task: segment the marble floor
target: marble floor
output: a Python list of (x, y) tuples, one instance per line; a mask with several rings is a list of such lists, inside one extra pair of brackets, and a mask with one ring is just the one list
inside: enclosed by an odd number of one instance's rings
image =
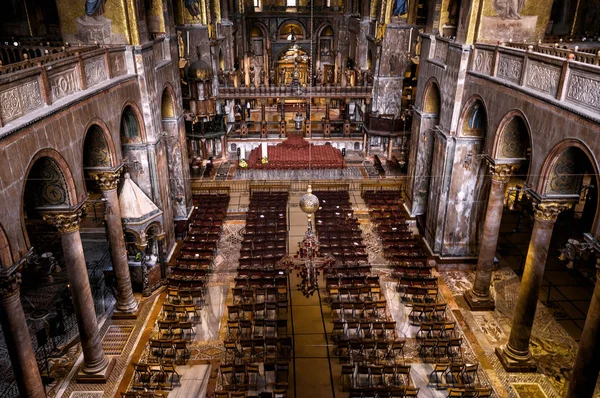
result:
[[(555, 318), (553, 309), (539, 303), (532, 335), (531, 350), (539, 365), (538, 373), (505, 373), (494, 353), (494, 348), (506, 342), (509, 334), (514, 305), (518, 293), (519, 279), (513, 268), (501, 259), (502, 268), (494, 274), (494, 290), (497, 306), (494, 312), (470, 312), (462, 297), (463, 292), (470, 288), (475, 272), (467, 270), (442, 271), (439, 275), (441, 300), (447, 303), (449, 316), (458, 323), (459, 333), (467, 343), (463, 345), (465, 362), (479, 363), (479, 376), (481, 384), (492, 386), (496, 397), (557, 398), (563, 396), (577, 346), (576, 340)], [(244, 222), (242, 213), (248, 204), (248, 194), (232, 192), (229, 215), (218, 248), (219, 262), (210, 278), (208, 305), (203, 309), (191, 347), (191, 357), (187, 364), (176, 367), (182, 379), (169, 393), (169, 397), (211, 397), (218, 383), (215, 374), (219, 362), (225, 359), (223, 340), (225, 333), (224, 318), (227, 304), (232, 302), (231, 288), (237, 264)], [(332, 355), (328, 334), (332, 325), (328, 307), (323, 303), (324, 291), (307, 298), (293, 288), (295, 284), (292, 274), (290, 284), (290, 326), (294, 340), (293, 360), (290, 364), (290, 397), (348, 397), (347, 393), (342, 391), (340, 378), (341, 366), (336, 357)], [(400, 300), (376, 234), (366, 216), (367, 210), (359, 192), (351, 192), (351, 202), (357, 213), (374, 272), (380, 275), (383, 295), (387, 298), (389, 315), (396, 321), (398, 335), (407, 337), (406, 362), (411, 365), (411, 377), (414, 385), (421, 388), (419, 397), (445, 397), (447, 392), (427, 387), (433, 365), (425, 362), (417, 356), (418, 345), (415, 339), (416, 328), (407, 323), (407, 309)], [(134, 321), (118, 321), (107, 319), (100, 332), (105, 333), (110, 325), (124, 323), (132, 326), (131, 334), (107, 385), (84, 385), (75, 383), (67, 374), (50, 396), (76, 398), (103, 396), (112, 397), (129, 387), (133, 373), (130, 363), (144, 358), (149, 337), (165, 294), (159, 291), (153, 296), (142, 301), (140, 316)], [(289, 246), (293, 252), (305, 229), (306, 219), (296, 205), (303, 192), (291, 192), (289, 206)], [(499, 254), (508, 258), (509, 252)], [(77, 350), (73, 355), (77, 359)]]

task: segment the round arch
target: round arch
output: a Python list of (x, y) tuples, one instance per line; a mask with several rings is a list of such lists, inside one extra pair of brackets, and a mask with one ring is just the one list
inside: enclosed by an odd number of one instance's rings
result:
[(5, 232), (1, 224), (0, 226), (0, 268), (6, 268), (10, 267), (13, 263), (9, 242)]
[(176, 111), (175, 95), (172, 86), (168, 83), (166, 83), (163, 88), (161, 102), (161, 119), (171, 118), (175, 118), (177, 112)]
[[(62, 187), (66, 201), (63, 205), (73, 207), (78, 204), (78, 197), (74, 179), (70, 168), (67, 162), (59, 152), (51, 148), (45, 148), (34, 154), (30, 161), (25, 173), (25, 177), (22, 183), (20, 200), (21, 215), (21, 229), (27, 246), (29, 247), (30, 243), (25, 220), (25, 197), (28, 180), (32, 170), (38, 161), (47, 159), (55, 165), (60, 174), (60, 178), (65, 183)], [(60, 192), (52, 192), (57, 195)]]
[[(118, 160), (113, 138), (105, 122), (98, 118), (92, 118), (85, 127), (85, 133), (81, 145), (81, 150), (84, 167), (114, 167), (117, 163)], [(92, 151), (87, 155), (92, 155), (93, 159), (97, 159), (97, 163), (102, 163), (95, 166), (90, 165), (86, 166), (86, 151)]]
[[(300, 21), (293, 19), (287, 19), (280, 24), (278, 28), (278, 38), (286, 38), (291, 33), (291, 29), (294, 28), (294, 32), (298, 40), (302, 40), (306, 39), (306, 29), (304, 25)], [(301, 31), (296, 31), (297, 28)]]
[(122, 132), (123, 124), (123, 119), (127, 111), (129, 111), (133, 117), (137, 124), (137, 128), (139, 129), (140, 138), (141, 142), (147, 142), (147, 136), (143, 117), (140, 111), (138, 105), (134, 101), (128, 100), (123, 104), (121, 112), (120, 125), (120, 143), (123, 144), (132, 143), (130, 142), (123, 142), (123, 130)]
[(268, 38), (268, 29), (265, 24), (259, 21), (255, 21), (250, 28), (250, 36), (253, 37), (257, 37)]
[(531, 128), (528, 120), (521, 110), (511, 110), (502, 119), (497, 128), (494, 137), (494, 143), (492, 153), (493, 159), (502, 159), (519, 158), (524, 159), (528, 157), (527, 150), (531, 151), (532, 158), (534, 149), (532, 143)]
[(441, 110), (441, 93), (437, 79), (433, 77), (427, 81), (424, 92), (425, 92), (423, 97), (422, 106), (423, 113), (428, 114), (437, 114), (439, 118)]
[(489, 127), (489, 122), (487, 116), (487, 107), (482, 97), (478, 95), (473, 95), (465, 104), (462, 110), (459, 120), (459, 136), (474, 137), (485, 137)]

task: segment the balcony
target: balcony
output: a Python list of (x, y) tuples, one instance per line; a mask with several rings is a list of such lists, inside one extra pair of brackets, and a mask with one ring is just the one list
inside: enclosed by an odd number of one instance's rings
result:
[(372, 94), (372, 85), (357, 87), (327, 86), (303, 87), (298, 90), (288, 86), (274, 86), (268, 87), (264, 86), (258, 87), (220, 87), (218, 95), (219, 99), (256, 98), (306, 98), (309, 96), (313, 98), (370, 98)]

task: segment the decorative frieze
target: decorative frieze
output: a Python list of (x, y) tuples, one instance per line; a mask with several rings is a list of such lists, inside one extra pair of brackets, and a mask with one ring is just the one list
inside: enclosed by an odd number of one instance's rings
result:
[(91, 59), (86, 60), (84, 68), (85, 72), (86, 85), (88, 88), (100, 83), (108, 79), (104, 57), (96, 57)]
[(435, 44), (434, 59), (442, 60), (445, 64), (446, 61), (448, 49), (448, 43), (444, 41), (438, 40), (437, 40)]
[(569, 81), (567, 93), (567, 100), (593, 108), (600, 111), (600, 81), (580, 74), (573, 73)]
[(39, 84), (37, 80), (30, 80), (18, 86), (0, 92), (0, 111), (3, 121), (7, 122), (17, 118), (43, 105)]
[(52, 98), (53, 102), (57, 101), (71, 94), (80, 90), (79, 80), (76, 73), (75, 69), (70, 69), (64, 72), (58, 73), (49, 77), (49, 81)]
[(473, 66), (475, 72), (481, 73), (487, 75), (491, 75), (492, 70), (493, 58), (493, 54), (491, 51), (487, 51), (478, 49), (477, 50)]
[(558, 89), (561, 71), (560, 68), (534, 61), (531, 61), (527, 67), (527, 77), (525, 82), (527, 86), (552, 96), (556, 96)]
[(497, 74), (498, 78), (505, 79), (511, 81), (515, 83), (519, 83), (521, 75), (523, 60), (518, 58), (502, 55), (499, 60)]

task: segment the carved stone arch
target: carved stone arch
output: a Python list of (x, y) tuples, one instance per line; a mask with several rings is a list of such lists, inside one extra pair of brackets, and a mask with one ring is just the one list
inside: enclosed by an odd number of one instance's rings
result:
[(137, 126), (139, 130), (140, 142), (147, 142), (147, 138), (144, 120), (141, 112), (138, 106), (134, 101), (128, 100), (123, 104), (121, 112), (120, 125), (120, 138), (121, 144), (125, 144), (129, 142), (123, 142), (123, 119), (126, 114), (126, 112), (130, 112), (134, 116), (134, 120), (137, 122)]
[[(113, 167), (118, 163), (117, 154), (113, 139), (108, 127), (104, 121), (98, 118), (92, 118), (85, 127), (85, 133), (81, 148), (83, 167)], [(86, 164), (86, 160), (93, 160), (93, 164)]]
[(494, 137), (494, 144), (492, 153), (492, 157), (497, 160), (508, 159), (527, 159), (533, 155), (532, 137), (530, 125), (525, 115), (519, 110), (512, 110), (505, 115), (499, 124)]
[(7, 268), (13, 265), (13, 261), (11, 253), (10, 246), (8, 239), (2, 225), (0, 225), (0, 268)]
[[(487, 107), (482, 97), (478, 95), (474, 95), (465, 103), (459, 119), (459, 136), (470, 137), (485, 137), (488, 130), (489, 124), (487, 116)], [(476, 107), (479, 107), (479, 115), (475, 114), (478, 110)]]
[(435, 115), (440, 116), (441, 109), (442, 99), (439, 82), (434, 77), (430, 78), (425, 87), (422, 105), (422, 110), (424, 114), (431, 114)]

